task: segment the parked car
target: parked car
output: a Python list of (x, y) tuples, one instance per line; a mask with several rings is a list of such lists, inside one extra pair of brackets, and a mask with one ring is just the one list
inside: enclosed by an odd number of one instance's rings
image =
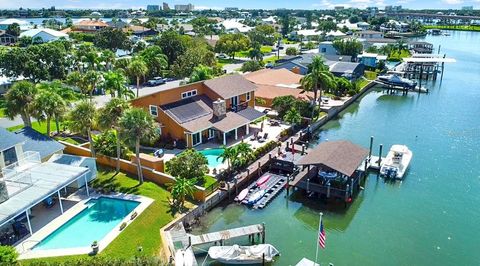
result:
[(222, 53), (220, 54), (218, 54), (217, 57), (219, 59), (228, 59), (228, 56)]
[(169, 82), (177, 80), (177, 79), (173, 77), (169, 77), (164, 79), (165, 82)]
[(163, 78), (159, 77), (154, 77), (154, 78), (147, 81), (146, 84), (148, 86), (156, 86), (160, 85), (165, 84), (166, 81)]

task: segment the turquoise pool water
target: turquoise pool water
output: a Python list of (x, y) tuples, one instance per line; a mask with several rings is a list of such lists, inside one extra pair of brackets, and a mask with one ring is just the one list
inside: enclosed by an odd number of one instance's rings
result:
[(222, 160), (217, 158), (223, 153), (223, 149), (207, 149), (199, 151), (202, 154), (207, 158), (208, 162), (208, 166), (211, 168), (215, 168), (219, 166), (221, 164)]
[(66, 248), (89, 247), (93, 241), (98, 241), (102, 239), (111, 231), (133, 210), (140, 204), (139, 202), (127, 200), (107, 198), (108, 197), (99, 197), (101, 198), (91, 200), (87, 202), (88, 207), (60, 227), (33, 248), (37, 250), (60, 249)]

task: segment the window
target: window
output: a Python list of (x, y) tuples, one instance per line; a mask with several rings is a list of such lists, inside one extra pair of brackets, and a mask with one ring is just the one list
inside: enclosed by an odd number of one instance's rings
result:
[(201, 143), (201, 136), (200, 132), (198, 132), (193, 134), (192, 135), (192, 146), (195, 146)]
[(321, 53), (326, 53), (326, 48), (321, 48)]
[(192, 97), (197, 95), (197, 91), (195, 88), (195, 90), (184, 92), (181, 94), (182, 99)]
[(234, 96), (236, 97), (232, 97), (231, 100), (231, 104), (232, 108), (237, 106), (239, 101), (238, 96)]
[(251, 92), (247, 92), (246, 95), (246, 100), (247, 102), (251, 100)]
[(149, 107), (150, 113), (151, 115), (157, 117), (158, 115), (158, 110), (157, 106), (153, 105), (150, 105)]
[(209, 130), (208, 128), (208, 139), (213, 139), (215, 136), (215, 130), (210, 128)]
[(4, 160), (5, 166), (7, 166), (13, 163), (17, 162), (18, 159), (17, 156), (16, 152), (15, 147), (12, 147), (8, 149), (4, 151), (3, 150)]

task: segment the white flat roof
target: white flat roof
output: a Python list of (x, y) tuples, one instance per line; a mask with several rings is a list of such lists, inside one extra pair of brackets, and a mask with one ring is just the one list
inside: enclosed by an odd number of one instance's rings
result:
[(0, 203), (0, 226), (6, 223), (17, 216), (59, 190), (65, 187), (85, 174), (90, 170), (84, 167), (79, 167), (47, 162), (43, 163), (37, 164), (21, 172), (20, 174), (31, 175), (32, 184), (18, 193), (18, 187), (16, 187), (14, 183), (7, 181), (6, 186), (8, 191), (15, 191), (16, 193), (3, 203)]
[(455, 63), (456, 61), (455, 59), (451, 58), (425, 58), (415, 57), (411, 57), (409, 58), (403, 58), (404, 63), (405, 62), (418, 63)]

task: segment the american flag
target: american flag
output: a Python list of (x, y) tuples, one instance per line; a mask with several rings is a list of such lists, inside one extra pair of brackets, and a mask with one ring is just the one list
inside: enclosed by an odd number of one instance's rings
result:
[(323, 224), (323, 220), (322, 219), (319, 230), (318, 242), (319, 246), (323, 249), (325, 249), (326, 245), (326, 236)]

